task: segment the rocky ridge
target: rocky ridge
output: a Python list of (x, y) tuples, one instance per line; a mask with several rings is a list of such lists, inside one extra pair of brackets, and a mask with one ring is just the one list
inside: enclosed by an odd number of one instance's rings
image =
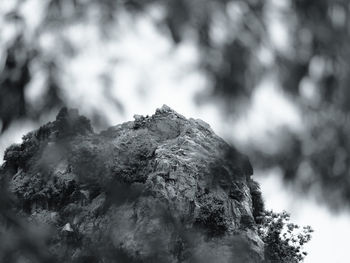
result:
[[(4, 163), (0, 171), (2, 183), (11, 197), (11, 208), (4, 217), (11, 221), (14, 216), (23, 218), (22, 225), (35, 225), (45, 230), (45, 253), (39, 252), (33, 256), (37, 261), (82, 262), (264, 262), (264, 244), (256, 233), (263, 207), (259, 186), (252, 179), (253, 170), (247, 158), (215, 134), (207, 123), (201, 120), (187, 119), (165, 105), (152, 116), (135, 115), (135, 120), (111, 127), (99, 133), (94, 132), (89, 121), (75, 110), (62, 109), (55, 120), (24, 136), (21, 144), (11, 146), (5, 151)], [(17, 258), (28, 256), (25, 251), (17, 253), (2, 251), (2, 256), (17, 262)]]

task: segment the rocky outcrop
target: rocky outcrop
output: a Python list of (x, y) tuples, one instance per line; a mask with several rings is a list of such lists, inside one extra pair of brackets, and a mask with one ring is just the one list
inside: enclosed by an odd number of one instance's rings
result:
[(3, 184), (7, 181), (7, 189), (15, 202), (11, 204), (7, 214), (7, 219), (15, 215), (25, 219), (26, 224), (34, 224), (46, 229), (46, 239), (47, 257), (62, 262), (263, 262), (264, 246), (257, 233), (257, 226), (263, 205), (257, 184), (251, 179), (253, 171), (248, 159), (216, 135), (203, 120), (187, 119), (165, 105), (152, 116), (135, 116), (135, 120), (112, 127), (100, 133), (94, 133), (89, 121), (75, 110), (62, 109), (55, 120), (24, 136), (22, 144), (10, 146), (6, 151), (1, 172)]

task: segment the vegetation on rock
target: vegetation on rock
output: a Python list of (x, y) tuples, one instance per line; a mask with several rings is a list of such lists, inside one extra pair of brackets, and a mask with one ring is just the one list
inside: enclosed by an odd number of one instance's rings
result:
[(266, 211), (264, 216), (263, 223), (259, 227), (259, 234), (265, 244), (265, 255), (267, 262), (276, 263), (294, 263), (301, 262), (307, 254), (307, 252), (303, 250), (303, 246), (310, 241), (313, 230), (310, 226), (306, 226), (301, 229), (298, 225), (289, 222), (290, 220), (290, 216), (287, 212), (275, 213), (272, 211)]

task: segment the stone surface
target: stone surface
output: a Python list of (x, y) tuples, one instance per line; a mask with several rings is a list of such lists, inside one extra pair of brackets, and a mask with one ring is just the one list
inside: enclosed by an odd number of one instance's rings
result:
[(22, 216), (26, 221), (40, 225), (46, 225), (51, 230), (48, 245), (49, 254), (61, 262), (263, 262), (264, 246), (257, 233), (257, 225), (259, 221), (261, 197), (256, 194), (257, 185), (251, 178), (253, 171), (248, 159), (214, 133), (208, 124), (201, 120), (187, 119), (165, 105), (152, 116), (135, 115), (134, 120), (110, 128), (98, 134), (94, 133), (89, 121), (75, 110), (62, 109), (55, 120), (24, 136), (22, 144), (9, 147), (5, 153), (5, 162), (1, 170), (1, 178), (8, 181), (8, 189), (16, 201), (14, 210), (17, 216)]

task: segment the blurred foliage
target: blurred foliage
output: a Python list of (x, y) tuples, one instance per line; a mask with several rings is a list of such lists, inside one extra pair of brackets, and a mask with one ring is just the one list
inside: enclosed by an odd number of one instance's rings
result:
[[(334, 208), (350, 202), (350, 186), (348, 153), (350, 149), (348, 113), (350, 109), (349, 71), (350, 59), (349, 36), (350, 38), (349, 3), (345, 0), (301, 0), (291, 1), (235, 0), (213, 1), (194, 0), (190, 1), (130, 0), (119, 1), (111, 0), (53, 0), (45, 1), (45, 14), (39, 24), (32, 29), (20, 11), (23, 5), (34, 0), (20, 1), (3, 18), (5, 27), (14, 27), (16, 33), (2, 48), (0, 68), (0, 115), (3, 131), (7, 129), (11, 122), (19, 118), (39, 118), (42, 113), (55, 109), (66, 102), (61, 86), (60, 77), (62, 66), (62, 56), (73, 56), (78, 52), (69, 38), (62, 32), (74, 24), (88, 22), (97, 24), (102, 38), (109, 38), (115, 24), (125, 12), (133, 17), (150, 12), (150, 8), (158, 8), (162, 14), (155, 22), (160, 31), (165, 34), (177, 45), (187, 38), (194, 40), (201, 55), (201, 68), (209, 83), (207, 92), (197, 97), (202, 103), (213, 98), (219, 98), (227, 115), (235, 114), (245, 107), (249, 106), (249, 99), (263, 77), (269, 74), (275, 74), (278, 78), (279, 85), (299, 108), (303, 118), (303, 132), (299, 133), (288, 130), (280, 130), (281, 138), (279, 148), (273, 153), (268, 153), (260, 145), (252, 145), (250, 154), (255, 158), (255, 167), (267, 169), (278, 166), (287, 182), (296, 182), (297, 186), (306, 191), (317, 185), (323, 199), (329, 200)], [(28, 100), (24, 93), (32, 79), (35, 66), (39, 68), (46, 78), (46, 88), (41, 97), (41, 102)], [(272, 18), (279, 17), (284, 24), (283, 29), (287, 38), (287, 47), (282, 48), (275, 43), (270, 31)], [(39, 42), (49, 33), (56, 35), (56, 49), (47, 51)], [(115, 99), (114, 104), (117, 110), (122, 110), (122, 104)], [(110, 89), (106, 88), (106, 98), (114, 100), (109, 94)]]
[(13, 119), (19, 118), (24, 116), (26, 112), (24, 90), (30, 80), (29, 65), (31, 59), (26, 50), (21, 36), (18, 36), (14, 41), (13, 45), (7, 49), (6, 59), (0, 77), (0, 96), (1, 100), (0, 107), (0, 114), (2, 123), (1, 132), (7, 129)]
[(284, 178), (289, 182), (295, 183), (301, 190), (307, 191), (311, 189), (317, 190), (319, 200), (325, 200), (330, 202), (332, 208), (338, 209), (344, 206), (344, 201), (347, 207), (350, 200), (350, 184), (348, 158), (349, 146), (349, 118), (350, 94), (348, 89), (349, 81), (349, 62), (350, 50), (348, 45), (349, 37), (349, 5), (347, 1), (292, 1), (285, 15), (290, 19), (288, 28), (293, 37), (289, 39), (289, 48), (287, 52), (276, 51), (275, 61), (273, 69), (278, 73), (281, 88), (283, 88), (299, 108), (302, 115), (303, 132), (298, 133), (285, 129), (280, 131), (280, 145), (278, 150), (272, 154), (268, 154), (264, 149), (251, 149), (258, 163), (262, 168), (281, 167)]

